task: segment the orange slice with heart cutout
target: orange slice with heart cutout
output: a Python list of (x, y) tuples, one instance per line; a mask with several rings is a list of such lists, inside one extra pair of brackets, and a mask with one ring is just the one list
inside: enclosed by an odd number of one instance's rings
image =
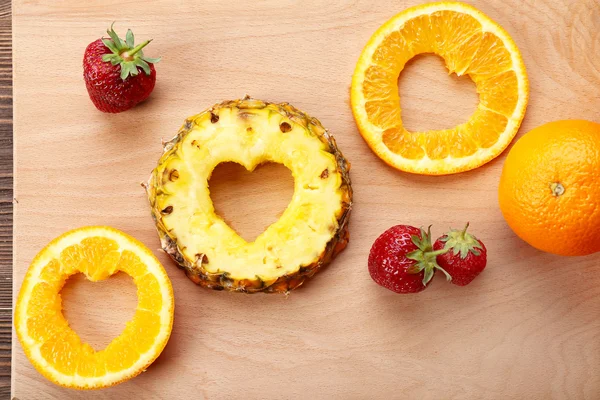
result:
[[(371, 149), (389, 165), (407, 172), (431, 175), (451, 174), (476, 168), (498, 156), (515, 136), (525, 113), (529, 91), (526, 70), (519, 50), (507, 32), (483, 13), (471, 6), (458, 2), (439, 2), (409, 8), (391, 19), (378, 29), (368, 42), (359, 59), (353, 77), (351, 91), (352, 110), (360, 132)], [(450, 129), (419, 132), (410, 132), (403, 126), (397, 80), (406, 63), (415, 55), (432, 52), (443, 58), (450, 73), (469, 76), (475, 83), (480, 100), (476, 110), (467, 122)]]
[[(79, 389), (96, 389), (114, 385), (134, 377), (146, 369), (160, 354), (168, 341), (172, 328), (174, 309), (173, 290), (169, 279), (163, 267), (151, 252), (140, 242), (118, 230), (107, 227), (85, 227), (68, 232), (52, 241), (35, 257), (26, 274), (17, 299), (14, 320), (16, 332), (27, 357), (41, 374), (58, 385)], [(90, 281), (100, 281), (120, 271), (130, 275), (137, 287), (138, 303), (134, 317), (127, 324), (123, 332), (101, 351), (95, 351), (90, 345), (83, 342), (71, 328), (63, 315), (60, 292), (69, 276), (82, 272)]]

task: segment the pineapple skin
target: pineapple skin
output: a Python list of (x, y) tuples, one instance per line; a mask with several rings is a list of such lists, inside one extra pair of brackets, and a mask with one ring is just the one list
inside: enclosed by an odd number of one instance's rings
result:
[(225, 290), (246, 293), (288, 293), (302, 285), (305, 281), (331, 262), (347, 246), (349, 239), (349, 219), (352, 207), (352, 191), (349, 173), (350, 164), (338, 149), (335, 140), (316, 118), (311, 117), (287, 103), (270, 103), (246, 97), (242, 99), (222, 102), (187, 120), (174, 138), (163, 144), (163, 155), (159, 161), (159, 167), (193, 128), (193, 120), (205, 114), (219, 115), (219, 111), (226, 108), (242, 110), (267, 108), (282, 115), (305, 128), (327, 146), (329, 152), (335, 157), (337, 170), (341, 178), (340, 189), (342, 193), (341, 211), (337, 217), (338, 227), (322, 253), (308, 265), (303, 265), (294, 273), (281, 276), (270, 284), (260, 279), (233, 279), (228, 272), (212, 273), (204, 269), (202, 263), (184, 256), (177, 243), (177, 239), (173, 237), (163, 223), (161, 210), (156, 201), (160, 179), (158, 166), (153, 172), (147, 184), (143, 184), (147, 194), (151, 208), (151, 213), (156, 225), (162, 248), (186, 274), (190, 280), (200, 286), (215, 290)]

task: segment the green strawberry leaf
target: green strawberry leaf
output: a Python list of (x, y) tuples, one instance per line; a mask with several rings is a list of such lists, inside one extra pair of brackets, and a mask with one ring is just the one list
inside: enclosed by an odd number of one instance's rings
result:
[(119, 65), (122, 60), (119, 55), (113, 54), (104, 54), (102, 58), (103, 61), (106, 62), (111, 62), (112, 65)]
[(101, 39), (105, 46), (111, 50), (114, 54), (118, 54), (119, 52), (119, 50), (112, 40), (111, 40), (103, 38)]
[(442, 271), (445, 274), (447, 282), (451, 282), (452, 280), (452, 276), (443, 268), (439, 266), (438, 265), (437, 269)]
[(152, 58), (144, 56), (141, 57), (141, 58), (148, 63), (159, 63), (157, 62), (161, 61), (161, 57), (156, 58)]
[(128, 47), (130, 49), (134, 47), (134, 36), (132, 31), (131, 30), (129, 28), (126, 34), (126, 43)]
[(149, 64), (142, 59), (138, 62), (138, 64), (143, 70), (146, 74), (146, 75), (150, 75), (151, 74), (151, 70)]
[(120, 38), (114, 30), (113, 28), (114, 24), (114, 22), (113, 21), (110, 28), (107, 32), (119, 51), (126, 49), (127, 47), (126, 43)]
[(424, 267), (425, 266), (423, 266), (419, 264), (415, 264), (407, 268), (406, 272), (410, 274), (416, 274), (422, 271)]
[(430, 282), (434, 275), (435, 268), (426, 268), (425, 271), (424, 276), (422, 281), (425, 286)]

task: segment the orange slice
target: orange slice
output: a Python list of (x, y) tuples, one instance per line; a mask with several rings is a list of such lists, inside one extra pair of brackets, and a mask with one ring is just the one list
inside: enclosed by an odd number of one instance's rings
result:
[[(26, 355), (38, 371), (51, 381), (62, 386), (79, 389), (97, 389), (117, 384), (133, 377), (145, 370), (158, 356), (166, 345), (172, 329), (174, 305), (172, 286), (164, 268), (154, 256), (143, 244), (120, 231), (107, 227), (86, 227), (67, 232), (50, 243), (35, 257), (26, 274), (17, 299), (14, 322), (17, 334)], [(82, 342), (78, 336), (69, 326), (62, 313), (60, 292), (68, 277), (77, 273), (83, 273), (91, 282), (105, 279), (120, 271), (126, 273), (132, 277), (137, 287), (138, 303), (134, 318), (128, 322), (124, 331), (103, 350), (97, 352), (89, 345)]]
[[(439, 2), (409, 8), (395, 16), (378, 29), (366, 45), (357, 64), (353, 77), (351, 91), (352, 110), (361, 134), (374, 152), (388, 164), (400, 170), (419, 174), (438, 175), (461, 172), (478, 167), (496, 157), (505, 149), (516, 134), (524, 115), (528, 99), (528, 81), (524, 64), (517, 47), (506, 31), (488, 17), (473, 7), (460, 2)], [(405, 129), (402, 122), (397, 80), (407, 61), (421, 53), (434, 53), (443, 58), (449, 71), (460, 76), (466, 74), (475, 82), (480, 100), (478, 107), (468, 121), (451, 129), (435, 131), (411, 132)]]

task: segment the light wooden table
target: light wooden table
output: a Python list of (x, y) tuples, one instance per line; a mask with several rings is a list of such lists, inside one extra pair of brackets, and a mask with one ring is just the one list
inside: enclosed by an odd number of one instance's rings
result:
[[(30, 261), (45, 244), (66, 230), (89, 224), (112, 225), (144, 241), (164, 263), (175, 288), (176, 312), (172, 338), (160, 359), (139, 377), (114, 388), (85, 394), (58, 388), (41, 377), (26, 360), (19, 343), (14, 343), (13, 395), (19, 398), (240, 398), (597, 399), (600, 392), (600, 257), (562, 258), (538, 252), (516, 238), (505, 223), (497, 206), (497, 184), (505, 155), (475, 171), (447, 177), (427, 177), (404, 174), (387, 167), (369, 151), (357, 131), (348, 104), (350, 78), (361, 49), (378, 26), (416, 0), (378, 1), (140, 1), (14, 1), (16, 190), (14, 279), (17, 288)], [(330, 129), (351, 164), (355, 196), (350, 245), (331, 266), (288, 297), (214, 292), (195, 287), (161, 252), (140, 181), (145, 180), (160, 154), (160, 139), (173, 136), (185, 118), (221, 100), (243, 97), (246, 93), (270, 101), (287, 101), (318, 118)], [(521, 48), (531, 81), (531, 101), (520, 135), (549, 120), (572, 118), (600, 120), (599, 4), (597, 0), (482, 0), (471, 2), (505, 27)], [(409, 296), (396, 295), (372, 283), (365, 264), (371, 243), (385, 228), (398, 223), (433, 225), (436, 234), (468, 222), (489, 248), (489, 268), (465, 289), (448, 285), (439, 276), (425, 293)], [(158, 84), (150, 101), (124, 114), (106, 115), (96, 111), (88, 98), (81, 76), (81, 58), (86, 45), (100, 36), (113, 19), (120, 33), (131, 27), (139, 39), (154, 38), (146, 54), (165, 57), (157, 67)], [(474, 108), (477, 97), (469, 80), (448, 77), (441, 61), (431, 55), (410, 63), (400, 80), (404, 118), (409, 128), (442, 128), (462, 122)], [(291, 178), (284, 168), (265, 167), (250, 175), (230, 166), (220, 170), (211, 185), (218, 208), (243, 235), (253, 236), (277, 216), (289, 199)], [(64, 291), (65, 313), (76, 330), (98, 348), (120, 332), (135, 306), (135, 296), (129, 280), (116, 278), (94, 285), (75, 278)]]

